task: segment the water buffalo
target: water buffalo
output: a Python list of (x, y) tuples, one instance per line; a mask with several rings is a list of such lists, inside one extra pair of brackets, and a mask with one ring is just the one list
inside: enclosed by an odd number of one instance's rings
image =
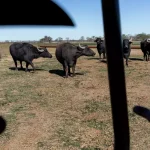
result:
[(128, 66), (128, 59), (130, 55), (131, 51), (131, 47), (130, 46), (132, 42), (132, 38), (129, 39), (131, 40), (127, 39), (123, 39), (123, 56), (126, 60), (126, 66)]
[(103, 54), (103, 59), (107, 58), (106, 57), (106, 53), (105, 42), (104, 40), (100, 38), (97, 38), (93, 41), (97, 43), (97, 50), (99, 54), (100, 60), (101, 58), (101, 54)]
[(149, 61), (150, 49), (150, 38), (148, 38), (140, 42), (140, 47), (144, 55), (143, 58), (143, 60)]
[(15, 64), (16, 70), (18, 70), (17, 65), (17, 61), (20, 61), (21, 69), (23, 69), (22, 62), (23, 61), (27, 62), (26, 63), (26, 68), (25, 70), (27, 73), (29, 64), (32, 66), (34, 72), (35, 70), (35, 68), (32, 62), (34, 58), (35, 59), (36, 59), (40, 57), (47, 58), (52, 58), (52, 55), (50, 54), (46, 48), (40, 48), (36, 47), (31, 44), (27, 43), (16, 43), (18, 42), (11, 44), (9, 48), (10, 52), (11, 55), (13, 59)]
[[(75, 68), (77, 61), (77, 59), (81, 56), (94, 56), (95, 54), (96, 53), (87, 46), (88, 45), (82, 46), (80, 44), (77, 46), (70, 43), (62, 43), (58, 45), (57, 45), (55, 54), (57, 59), (63, 66), (63, 68), (65, 75), (65, 76), (63, 77), (68, 78), (68, 73), (71, 76), (75, 76)], [(70, 70), (71, 66), (72, 68), (73, 75), (71, 75)]]

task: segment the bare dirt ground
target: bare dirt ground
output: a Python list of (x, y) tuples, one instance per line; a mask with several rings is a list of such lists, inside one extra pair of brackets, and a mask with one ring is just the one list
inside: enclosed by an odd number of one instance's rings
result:
[[(53, 59), (48, 59), (40, 58), (33, 61), (37, 69), (35, 73), (30, 72), (26, 73), (23, 71), (17, 71), (13, 70), (14, 64), (8, 50), (8, 45), (1, 45), (2, 58), (0, 62), (0, 113), (7, 121), (7, 128), (4, 133), (0, 135), (0, 150), (93, 150), (96, 148), (103, 150), (113, 150), (113, 130), (112, 125), (111, 110), (106, 63), (100, 62), (98, 59), (98, 54), (94, 57), (82, 57), (78, 59), (76, 70), (77, 75), (73, 78), (64, 79), (62, 76), (62, 67), (55, 58), (55, 49), (49, 49), (53, 56)], [(131, 143), (131, 149), (136, 150), (146, 150), (150, 149), (150, 126), (149, 122), (133, 113), (132, 108), (136, 105), (141, 105), (150, 108), (150, 76), (149, 78), (150, 70), (150, 62), (146, 62), (142, 61), (143, 57), (141, 50), (132, 50), (129, 63), (129, 68), (125, 67), (126, 73), (126, 79), (128, 102)]]

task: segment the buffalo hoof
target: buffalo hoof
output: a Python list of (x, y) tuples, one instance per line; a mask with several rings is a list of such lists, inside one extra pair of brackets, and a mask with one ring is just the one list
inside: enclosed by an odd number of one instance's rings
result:
[(68, 76), (63, 76), (63, 78), (68, 78)]
[(14, 69), (17, 71), (18, 71), (18, 68)]
[(72, 74), (69, 76), (74, 77), (75, 77), (75, 74)]

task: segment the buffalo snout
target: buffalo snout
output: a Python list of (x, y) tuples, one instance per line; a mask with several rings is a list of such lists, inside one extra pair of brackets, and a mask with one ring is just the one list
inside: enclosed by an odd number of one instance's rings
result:
[(49, 58), (52, 58), (52, 56), (49, 52)]
[(128, 46), (126, 44), (124, 48), (126, 48), (127, 50)]
[(97, 55), (96, 54), (93, 50), (93, 56)]
[(89, 56), (95, 56), (96, 54), (93, 50), (89, 49)]
[(41, 53), (40, 56), (46, 58), (52, 58), (52, 54), (51, 54), (47, 51), (45, 51)]
[(92, 50), (89, 48), (88, 48), (84, 50), (83, 54), (86, 56), (94, 56), (96, 53)]

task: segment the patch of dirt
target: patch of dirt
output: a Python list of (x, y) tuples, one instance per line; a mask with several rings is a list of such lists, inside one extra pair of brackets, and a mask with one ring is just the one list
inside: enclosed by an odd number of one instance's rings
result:
[[(5, 150), (52, 150), (79, 150), (82, 148), (98, 148), (106, 150), (106, 149), (110, 150), (113, 149), (113, 132), (110, 100), (108, 80), (107, 64), (98, 60), (99, 57), (96, 49), (93, 50), (97, 53), (95, 57), (80, 57), (77, 62), (76, 71), (77, 75), (74, 77), (69, 77), (68, 79), (64, 79), (58, 72), (62, 70), (62, 66), (58, 62), (55, 57), (55, 49), (49, 49), (50, 53), (52, 53), (53, 57), (52, 59), (41, 58), (34, 60), (34, 64), (40, 69), (33, 73), (26, 73), (23, 71), (16, 71), (8, 69), (10, 67), (14, 67), (14, 63), (8, 51), (8, 47), (4, 46), (5, 54), (2, 58), (0, 69), (1, 74), (0, 81), (0, 113), (7, 118), (8, 124), (8, 128), (0, 137), (0, 149)], [(129, 67), (125, 67), (127, 92), (130, 124), (131, 136), (131, 148), (135, 150), (139, 149), (142, 150), (148, 149), (150, 140), (149, 135), (150, 127), (148, 122), (144, 119), (136, 115), (132, 112), (132, 108), (136, 105), (141, 105), (150, 108), (150, 103), (149, 99), (150, 95), (149, 88), (150, 90), (150, 82), (149, 78), (150, 70), (149, 62), (142, 61), (143, 57), (141, 50), (132, 50), (130, 58), (134, 58), (129, 61)], [(48, 72), (53, 69), (54, 73)]]

